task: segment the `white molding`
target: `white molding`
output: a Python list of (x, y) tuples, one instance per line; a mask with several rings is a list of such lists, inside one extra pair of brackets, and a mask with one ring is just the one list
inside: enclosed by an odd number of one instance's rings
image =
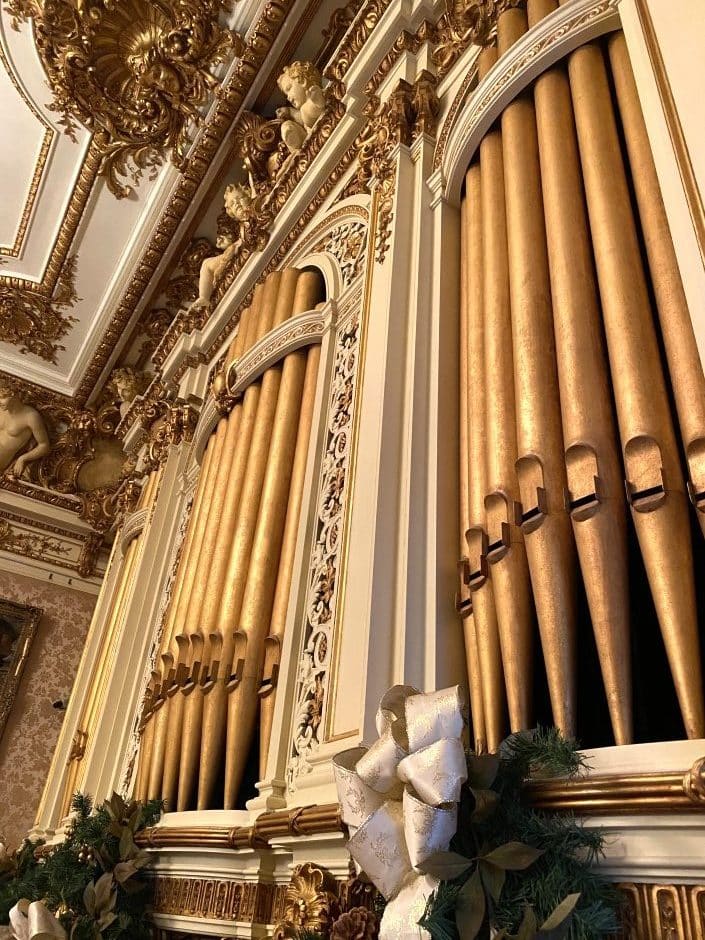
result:
[(579, 46), (619, 27), (618, 0), (575, 0), (562, 5), (531, 28), (493, 66), (470, 95), (466, 104), (458, 110), (458, 114), (447, 140), (441, 165), (445, 185), (444, 194), (453, 204), (458, 204), (466, 170), (482, 138), (506, 106), (541, 73)]
[(125, 553), (130, 542), (139, 536), (147, 523), (150, 513), (150, 509), (146, 507), (137, 510), (126, 516), (122, 529), (121, 540), (121, 551)]

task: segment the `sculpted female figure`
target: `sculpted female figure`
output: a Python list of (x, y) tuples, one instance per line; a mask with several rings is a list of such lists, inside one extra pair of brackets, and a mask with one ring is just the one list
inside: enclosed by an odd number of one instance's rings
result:
[[(37, 410), (21, 401), (7, 382), (0, 379), (0, 472), (6, 471), (12, 463), (12, 474), (17, 477), (21, 476), (26, 466), (30, 463), (49, 453), (51, 449), (49, 438), (43, 419)], [(35, 446), (15, 460), (17, 454), (34, 438)]]

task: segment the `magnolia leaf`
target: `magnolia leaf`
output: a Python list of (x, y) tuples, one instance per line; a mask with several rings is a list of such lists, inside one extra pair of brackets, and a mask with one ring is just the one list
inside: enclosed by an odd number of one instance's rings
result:
[(129, 828), (123, 827), (122, 832), (120, 837), (119, 848), (120, 859), (124, 861), (133, 857), (137, 852), (137, 848), (134, 839), (133, 834)]
[(450, 881), (466, 873), (473, 866), (474, 862), (461, 854), (450, 852), (436, 852), (417, 867), (417, 871), (428, 874), (440, 880)]
[(119, 839), (122, 834), (123, 830), (123, 825), (117, 820), (112, 820), (110, 824), (108, 829), (109, 833)]
[(485, 895), (480, 876), (479, 868), (476, 868), (472, 875), (461, 888), (457, 896), (455, 914), (456, 923), (460, 937), (464, 940), (475, 940), (484, 922), (486, 904)]
[(494, 902), (498, 903), (505, 883), (506, 873), (504, 869), (482, 859), (479, 864), (483, 885)]
[(96, 898), (95, 885), (93, 881), (91, 881), (86, 886), (83, 893), (83, 903), (89, 915), (94, 916), (96, 905)]
[(480, 789), (470, 788), (475, 800), (475, 807), (470, 817), (475, 821), (482, 821), (494, 812), (499, 801), (499, 796), (495, 791), (486, 789)]
[(485, 790), (489, 788), (496, 778), (499, 768), (499, 758), (495, 755), (483, 755), (481, 756), (472, 756), (468, 758), (468, 782), (473, 789)]
[(536, 916), (532, 908), (527, 906), (522, 922), (516, 935), (516, 940), (532, 940), (536, 939), (538, 926)]
[(98, 921), (98, 926), (101, 933), (105, 930), (117, 919), (117, 915), (113, 912), (107, 911), (103, 913)]
[(131, 859), (132, 862), (138, 870), (148, 865), (151, 862), (152, 858), (149, 853), (143, 850), (138, 850), (137, 854)]
[(553, 940), (561, 940), (568, 935), (572, 915), (580, 898), (580, 893), (575, 893), (567, 896), (554, 910), (549, 917), (543, 924), (540, 931), (541, 936)]
[(114, 887), (113, 876), (111, 872), (107, 872), (102, 875), (95, 884), (95, 908), (96, 912), (100, 913), (106, 910), (110, 910), (114, 907), (116, 899), (116, 895)]
[(115, 880), (118, 884), (122, 884), (135, 874), (138, 869), (133, 860), (128, 860), (117, 864), (113, 869), (112, 874)]
[(543, 854), (543, 850), (537, 849), (520, 842), (512, 841), (498, 847), (483, 857), (485, 861), (489, 862), (498, 867), (513, 871), (524, 870), (532, 864)]

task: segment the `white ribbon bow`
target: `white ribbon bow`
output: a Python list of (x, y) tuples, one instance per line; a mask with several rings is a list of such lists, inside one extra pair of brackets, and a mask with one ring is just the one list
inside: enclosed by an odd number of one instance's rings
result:
[(30, 902), (22, 898), (10, 911), (10, 929), (3, 935), (10, 940), (67, 940), (67, 933), (59, 922), (42, 901)]
[(342, 817), (350, 830), (349, 853), (388, 901), (381, 923), (379, 940), (417, 940), (431, 936), (417, 925), (430, 895), (440, 881), (417, 870), (432, 854), (447, 850), (457, 827), (457, 804), (468, 773), (462, 739), (466, 702), (459, 686), (423, 695), (410, 686), (393, 686), (381, 700), (376, 720), (379, 738), (369, 750), (363, 747), (341, 752), (333, 761)]

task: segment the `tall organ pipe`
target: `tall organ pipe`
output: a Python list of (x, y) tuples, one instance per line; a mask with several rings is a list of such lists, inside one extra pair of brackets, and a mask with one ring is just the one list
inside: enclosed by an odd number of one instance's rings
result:
[[(487, 558), (490, 565), (499, 631), (511, 730), (518, 731), (532, 726), (533, 626), (533, 610), (526, 553), (523, 534), (516, 524), (516, 508), (519, 495), (515, 466), (517, 455), (515, 392), (513, 365), (502, 134), (496, 126), (483, 137), (480, 147), (483, 269), (484, 355), (484, 380), (486, 384), (487, 449), (486, 454), (487, 491), (485, 502), (488, 541)], [(478, 65), (480, 77), (487, 73), (497, 57), (496, 48), (488, 47), (481, 52)]]
[(466, 208), (467, 236), (464, 249), (466, 256), (465, 270), (466, 316), (467, 382), (464, 388), (467, 396), (468, 498), (469, 525), (466, 535), (468, 548), (469, 576), (474, 621), (478, 650), (485, 725), (488, 751), (495, 753), (504, 736), (504, 679), (493, 590), (486, 558), (486, 529), (484, 499), (487, 491), (487, 477), (485, 458), (487, 443), (485, 385), (482, 379), (484, 362), (482, 235), (480, 180), (480, 166), (474, 163), (466, 175)]
[[(616, 744), (632, 742), (631, 662), (629, 636), (627, 521), (623, 485), (609, 385), (609, 373), (602, 336), (601, 316), (594, 274), (589, 228), (583, 196), (580, 165), (568, 78), (560, 64), (541, 74), (535, 81), (534, 92), (553, 305), (553, 315), (568, 485), (566, 495), (583, 576)], [(558, 7), (557, 0), (528, 0), (530, 26)]]
[[(225, 750), (228, 690), (240, 681), (245, 654), (243, 633), (239, 628), (243, 596), (246, 583), (275, 411), (281, 378), (282, 364), (277, 364), (265, 372), (261, 379), (255, 421), (237, 520), (234, 528), (223, 591), (220, 600), (216, 629), (222, 643), (220, 676), (205, 690), (198, 795), (198, 807), (202, 809), (211, 805)], [(299, 272), (289, 268), (281, 274), (273, 327), (291, 317)], [(245, 391), (245, 397), (254, 385)]]
[[(208, 467), (208, 474), (203, 486), (202, 508), (194, 520), (194, 532), (189, 554), (189, 563), (184, 572), (184, 589), (177, 600), (174, 618), (170, 625), (171, 629), (170, 645), (162, 656), (163, 668), (168, 674), (166, 688), (162, 693), (162, 703), (156, 714), (149, 779), (148, 799), (160, 799), (162, 794), (162, 782), (168, 741), (176, 743), (181, 734), (181, 721), (183, 713), (183, 700), (178, 691), (187, 679), (186, 653), (188, 646), (184, 633), (187, 612), (204, 534), (208, 523), (208, 514), (213, 493), (213, 483), (220, 465), (220, 457), (225, 439), (225, 422), (221, 421), (209, 445), (214, 449)], [(172, 802), (168, 808), (175, 809)]]
[(619, 31), (609, 38), (608, 46), (619, 110), (631, 167), (631, 172), (648, 259), (664, 345), (690, 478), (689, 487), (701, 529), (705, 532), (705, 378), (682, 282), (649, 141), (623, 32)]
[(317, 344), (308, 350), (297, 435), (286, 518), (268, 637), (265, 643), (265, 657), (262, 684), (260, 688), (260, 779), (264, 779), (270, 742), (277, 690), (281, 648), (285, 628), (294, 568), (294, 561), (298, 535), (315, 399), (321, 349)]
[(589, 43), (569, 55), (569, 75), (592, 234), (632, 516), (646, 569), (687, 734), (690, 739), (705, 736), (705, 722), (687, 501), (648, 294), (602, 52), (598, 46)]
[[(234, 808), (245, 767), (250, 744), (254, 735), (259, 703), (257, 693), (261, 679), (264, 655), (264, 645), (268, 630), (284, 527), (305, 374), (307, 354), (304, 349), (288, 354), (281, 367), (281, 377), (275, 411), (271, 419), (271, 434), (256, 524), (247, 569), (247, 579), (243, 595), (239, 626), (245, 637), (244, 663), (240, 681), (230, 689), (228, 702), (224, 805), (226, 809)], [(302, 272), (298, 278), (291, 316), (315, 308), (322, 294), (320, 274), (313, 272)]]
[(157, 723), (168, 721), (168, 710), (164, 708), (166, 689), (175, 682), (174, 658), (170, 651), (173, 641), (173, 630), (178, 602), (184, 587), (195, 540), (195, 533), (198, 528), (198, 517), (204, 509), (203, 495), (209, 475), (209, 469), (214, 447), (214, 439), (211, 438), (204, 454), (191, 512), (172, 593), (164, 624), (159, 658), (161, 662), (153, 672), (147, 693), (146, 711), (142, 723), (136, 795), (142, 802), (148, 798), (149, 782), (152, 763), (155, 758), (154, 745)]
[[(214, 503), (214, 519), (209, 540), (204, 543), (201, 582), (204, 590), (194, 597), (193, 617), (199, 628), (191, 637), (193, 658), (202, 661), (201, 675), (185, 691), (189, 692), (185, 702), (183, 731), (176, 764), (178, 768), (178, 790), (177, 809), (182, 810), (189, 808), (196, 788), (201, 737), (204, 698), (203, 693), (209, 682), (219, 643), (211, 638), (217, 618), (217, 604), (223, 590), (233, 525), (240, 503), (245, 462), (243, 452), (247, 453), (251, 441), (257, 395), (251, 396), (247, 407), (235, 405), (228, 417), (228, 438), (233, 444), (223, 452), (222, 476), (215, 482), (221, 491)], [(249, 321), (243, 331), (242, 346), (255, 342), (266, 333), (272, 323), (281, 273), (277, 271), (267, 279), (258, 299), (258, 317)], [(235, 357), (240, 356), (240, 344), (233, 349)]]
[[(523, 93), (506, 107), (501, 118), (506, 198), (512, 330), (517, 417), (518, 473), (522, 523), (550, 693), (554, 722), (565, 734), (575, 734), (576, 710), (576, 571), (574, 539), (563, 501), (566, 479), (548, 264), (543, 213), (535, 111), (529, 91)], [(498, 49), (500, 56), (527, 30), (525, 11), (511, 7), (498, 17)]]
[(466, 534), (470, 524), (469, 501), (469, 430), (468, 423), (470, 384), (468, 364), (468, 279), (467, 274), (469, 245), (468, 220), (470, 194), (467, 192), (461, 204), (461, 230), (459, 343), (460, 389), (459, 413), (460, 499), (460, 581), (456, 607), (462, 619), (474, 743), (476, 752), (483, 753), (487, 747), (482, 685), (476, 627), (470, 590), (466, 575), (469, 570), (469, 560), (465, 555), (467, 548)]

